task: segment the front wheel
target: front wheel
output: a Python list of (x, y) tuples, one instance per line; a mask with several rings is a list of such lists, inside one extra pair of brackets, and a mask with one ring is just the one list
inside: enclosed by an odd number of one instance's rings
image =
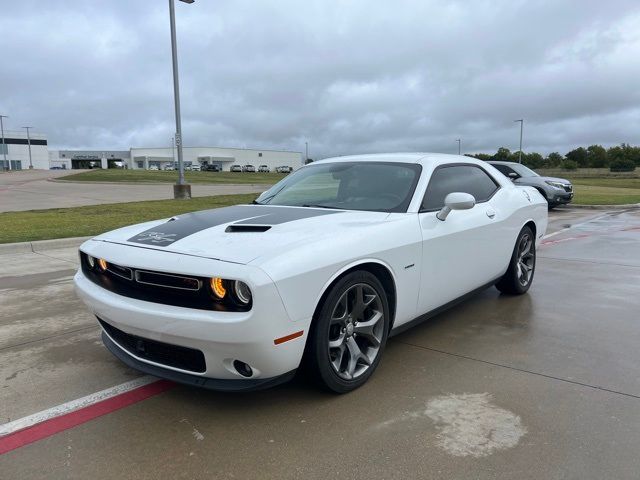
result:
[(331, 289), (316, 314), (310, 334), (306, 360), (315, 377), (323, 386), (337, 393), (346, 393), (363, 385), (373, 373), (380, 361), (387, 339), (389, 323), (389, 312), (388, 301), (383, 287), (377, 277), (366, 271), (357, 271), (348, 274), (337, 282)]
[(509, 266), (506, 273), (496, 284), (496, 288), (504, 293), (516, 295), (524, 294), (529, 289), (534, 277), (536, 260), (535, 239), (533, 232), (530, 227), (524, 226), (520, 232), (516, 241)]

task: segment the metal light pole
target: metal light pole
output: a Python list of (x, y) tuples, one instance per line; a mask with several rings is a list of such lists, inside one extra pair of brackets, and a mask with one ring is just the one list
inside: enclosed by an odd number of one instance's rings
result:
[(514, 122), (520, 122), (520, 138), (519, 157), (519, 163), (522, 163), (522, 146), (523, 130), (523, 126), (524, 120), (522, 119), (518, 119), (520, 120), (514, 120)]
[(308, 142), (305, 142), (305, 164), (306, 164), (309, 158), (308, 153)]
[[(181, 122), (179, 88), (178, 67), (176, 38), (175, 15), (174, 0), (169, 0), (170, 23), (171, 35), (172, 59), (173, 80), (174, 88), (175, 120), (176, 124), (175, 143), (177, 147), (178, 161), (178, 182), (174, 186), (174, 198), (179, 199), (187, 199), (191, 198), (191, 186), (185, 183), (184, 174)], [(189, 4), (194, 3), (195, 0), (179, 0)]]
[(29, 158), (29, 169), (33, 169), (32, 158), (31, 147), (29, 130), (34, 127), (28, 126), (21, 127), (25, 129), (26, 129), (27, 135), (28, 144)]
[[(5, 141), (3, 125), (3, 118), (8, 118), (10, 117), (4, 115), (0, 115), (0, 128), (2, 140), (3, 160), (4, 160), (3, 167), (4, 169), (4, 166), (7, 162), (6, 156), (7, 154)], [(8, 169), (11, 170), (11, 166), (9, 161)]]
[(458, 155), (461, 155), (461, 139), (457, 139), (456, 141), (458, 144)]

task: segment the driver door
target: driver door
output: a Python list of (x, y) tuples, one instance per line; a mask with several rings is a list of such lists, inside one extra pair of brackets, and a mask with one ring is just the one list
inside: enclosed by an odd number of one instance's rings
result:
[[(486, 284), (496, 278), (501, 272), (504, 254), (501, 242), (496, 241), (502, 220), (492, 205), (492, 200), (501, 187), (481, 166), (470, 164), (445, 164), (435, 168), (425, 193), (419, 215), (422, 237), (423, 260), (418, 308), (419, 314), (424, 314), (448, 303)], [(464, 192), (473, 195), (476, 200), (475, 206), (467, 210), (456, 210), (451, 212), (443, 222), (435, 216), (443, 206), (446, 195), (453, 192)]]

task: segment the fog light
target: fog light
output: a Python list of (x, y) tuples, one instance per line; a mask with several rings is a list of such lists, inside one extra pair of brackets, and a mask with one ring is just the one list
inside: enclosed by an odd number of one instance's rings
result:
[(250, 303), (251, 299), (251, 292), (247, 284), (241, 281), (234, 281), (234, 291), (239, 301), (245, 305)]
[(233, 365), (237, 372), (241, 375), (245, 377), (251, 377), (253, 373), (251, 367), (247, 364), (243, 362), (238, 360), (234, 360)]
[(98, 265), (100, 269), (100, 270), (105, 271), (107, 270), (107, 262), (103, 259), (101, 258), (97, 260)]
[(226, 294), (226, 290), (223, 283), (223, 278), (214, 277), (210, 279), (210, 286), (213, 293), (217, 298), (222, 299)]

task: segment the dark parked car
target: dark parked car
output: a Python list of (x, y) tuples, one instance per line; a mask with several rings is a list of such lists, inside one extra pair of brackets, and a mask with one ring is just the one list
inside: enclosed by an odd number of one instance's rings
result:
[(231, 172), (242, 172), (243, 170), (242, 166), (240, 165), (232, 165), (230, 169)]
[(271, 172), (270, 171), (269, 167), (266, 165), (260, 165), (258, 168), (258, 172), (267, 173)]
[(293, 169), (292, 167), (288, 166), (279, 166), (274, 170), (278, 173), (290, 173)]
[(243, 167), (242, 166), (242, 171), (245, 172), (251, 172), (255, 173), (256, 171), (255, 166), (248, 164)]
[(541, 176), (532, 170), (521, 164), (513, 162), (489, 161), (488, 163), (512, 180), (515, 185), (530, 186), (536, 188), (548, 202), (549, 208), (553, 208), (556, 206), (570, 203), (573, 197), (573, 187), (570, 181), (562, 178), (550, 177)]
[(216, 164), (206, 164), (202, 166), (202, 170), (205, 171), (218, 172), (222, 171), (222, 169), (220, 165)]

